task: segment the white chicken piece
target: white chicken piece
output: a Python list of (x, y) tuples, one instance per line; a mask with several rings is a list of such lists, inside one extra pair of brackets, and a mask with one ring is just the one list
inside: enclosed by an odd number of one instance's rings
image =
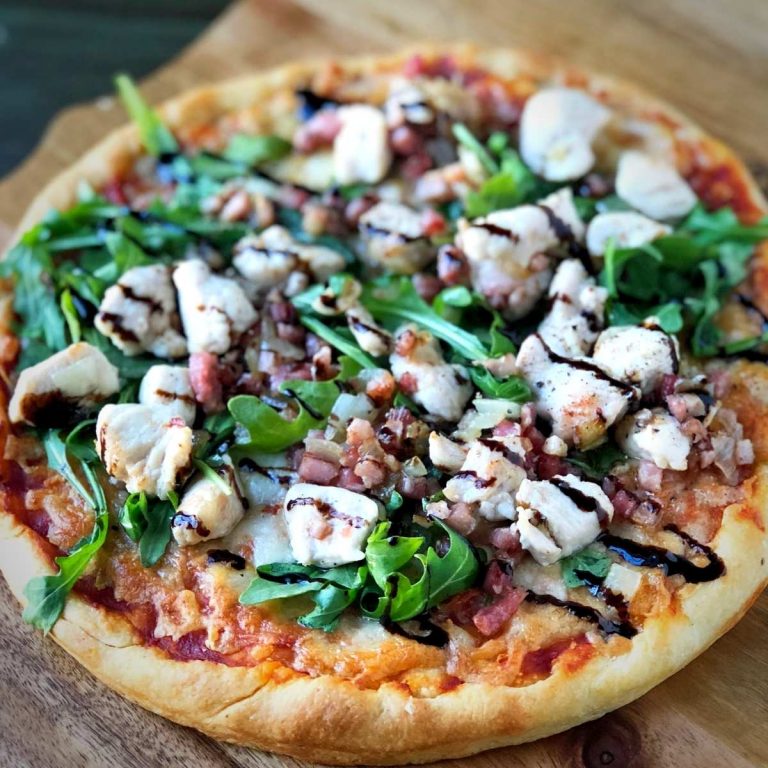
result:
[(293, 239), (283, 227), (273, 225), (257, 235), (247, 235), (234, 246), (233, 265), (236, 270), (260, 290), (267, 290), (286, 281), (299, 263), (298, 255), (294, 248), (295, 244)]
[(609, 294), (606, 289), (596, 285), (595, 279), (588, 274), (583, 264), (577, 259), (568, 259), (559, 264), (549, 288), (550, 310), (539, 326), (539, 335), (556, 352), (567, 357), (576, 357), (588, 354), (603, 326), (605, 303)]
[(524, 107), (520, 124), (520, 150), (522, 159), (534, 172), (550, 181), (567, 181), (579, 178), (590, 171), (595, 161), (592, 144), (597, 135), (609, 121), (611, 114), (609, 110), (583, 91), (561, 87), (555, 87), (539, 91), (529, 98)]
[(433, 431), (429, 436), (429, 457), (433, 464), (440, 470), (455, 473), (460, 471), (467, 455), (468, 448), (461, 444), (453, 441), (443, 435)]
[(528, 551), (539, 564), (546, 566), (583, 548), (595, 540), (604, 526), (612, 520), (614, 510), (612, 504), (598, 484), (581, 480), (574, 475), (569, 474), (544, 481), (533, 481), (526, 479), (521, 483), (516, 496), (518, 508), (517, 529), (520, 535), (521, 546)]
[(300, 483), (291, 488), (286, 495), (283, 508), (293, 555), (298, 562), (305, 565), (317, 565), (321, 567), (332, 567), (362, 560), (364, 556), (364, 545), (379, 518), (379, 507), (373, 499), (346, 489)]
[(584, 233), (584, 225), (575, 209), (571, 189), (564, 188), (540, 201), (538, 205), (525, 205), (511, 209), (496, 211), (471, 223), (461, 222), (455, 243), (464, 253), (469, 263), (473, 287), (487, 298), (491, 304), (512, 319), (525, 315), (542, 296), (551, 278), (550, 260), (546, 255), (566, 240), (582, 240)]
[(192, 483), (182, 497), (171, 524), (171, 530), (174, 538), (179, 546), (190, 546), (200, 542), (223, 537), (230, 533), (242, 518), (245, 511), (242, 495), (231, 460), (227, 457), (216, 471), (222, 481), (221, 485), (212, 479), (202, 476)]
[(193, 259), (178, 264), (172, 277), (178, 291), (181, 317), (190, 353), (207, 352), (220, 355), (226, 353), (242, 334), (254, 325), (258, 318), (258, 314), (237, 281), (215, 274), (202, 260)]
[(601, 213), (595, 216), (589, 224), (586, 235), (586, 244), (591, 256), (603, 256), (610, 241), (617, 248), (636, 248), (664, 236), (668, 235), (673, 231), (670, 227), (638, 213), (629, 211)]
[(64, 423), (73, 409), (88, 409), (119, 391), (119, 373), (117, 368), (111, 364), (100, 350), (85, 342), (77, 342), (35, 365), (21, 371), (8, 408), (8, 415), (12, 424), (47, 425)]
[(421, 213), (401, 203), (382, 201), (373, 206), (360, 217), (359, 229), (365, 249), (365, 258), (371, 266), (383, 267), (399, 274), (413, 274), (422, 268), (435, 257), (435, 250), (424, 234)]
[(367, 353), (376, 357), (388, 354), (392, 351), (393, 341), (392, 334), (379, 326), (366, 308), (358, 304), (346, 311), (347, 324), (358, 345)]
[(362, 103), (342, 107), (337, 110), (337, 115), (341, 123), (341, 128), (334, 140), (333, 149), (333, 164), (335, 180), (339, 184), (349, 184), (360, 183), (377, 184), (387, 175), (392, 159), (392, 154), (389, 146), (387, 125), (383, 111), (373, 106)]
[(573, 360), (559, 355), (549, 348), (538, 334), (533, 334), (524, 341), (519, 350), (517, 364), (522, 374), (536, 395), (538, 411), (551, 422), (554, 434), (569, 444), (584, 449), (596, 445), (604, 439), (608, 428), (624, 416), (630, 404), (637, 399), (639, 392), (632, 386), (612, 378), (591, 360)]
[(688, 214), (697, 202), (696, 195), (671, 162), (637, 150), (630, 150), (623, 153), (619, 159), (615, 184), (617, 196), (648, 217), (661, 220), (677, 219)]
[(398, 330), (395, 350), (390, 356), (390, 368), (395, 379), (431, 416), (450, 421), (458, 421), (462, 416), (473, 391), (467, 371), (463, 366), (445, 363), (438, 341), (428, 331), (420, 331), (413, 325), (406, 325)]
[(444, 489), (445, 497), (450, 501), (471, 504), (479, 503), (479, 514), (490, 521), (511, 520), (516, 518), (515, 493), (526, 476), (524, 469), (506, 458), (503, 445), (499, 442), (498, 451), (482, 441), (475, 441), (470, 444), (468, 452), (459, 472), (449, 480)]
[(677, 373), (679, 366), (679, 353), (677, 340), (660, 329), (652, 326), (613, 326), (603, 331), (598, 338), (593, 351), (593, 360), (611, 376), (622, 381), (639, 387), (644, 395), (649, 395), (660, 385), (665, 375)]
[(240, 274), (255, 285), (260, 290), (265, 290), (287, 282), (292, 275), (296, 274), (295, 270), (306, 266), (318, 282), (323, 282), (332, 275), (342, 270), (345, 264), (344, 258), (339, 252), (323, 246), (302, 244), (295, 240), (286, 228), (279, 225), (272, 225), (257, 235), (249, 235), (240, 240), (235, 246), (233, 264)]
[(93, 323), (98, 331), (109, 338), (112, 343), (127, 355), (132, 356), (146, 351), (158, 357), (173, 359), (187, 355), (187, 343), (180, 331), (180, 326), (170, 269), (162, 264), (135, 267), (126, 271), (115, 284), (107, 288)]
[(388, 127), (393, 128), (408, 124), (421, 126), (433, 123), (435, 119), (435, 112), (431, 106), (426, 95), (419, 85), (411, 80), (406, 78), (397, 77), (393, 79), (390, 85), (390, 94), (385, 103), (384, 110)]
[(124, 482), (129, 493), (143, 492), (165, 500), (187, 473), (191, 464), (192, 446), (192, 429), (169, 418), (163, 407), (134, 404), (107, 404), (99, 413), (96, 428), (98, 453), (109, 475)]
[(683, 471), (688, 468), (688, 458), (691, 448), (691, 438), (684, 433), (678, 420), (662, 408), (640, 410), (622, 420), (616, 430), (616, 438), (619, 445), (626, 454), (635, 459), (651, 461), (659, 468)]
[(164, 409), (167, 419), (180, 418), (186, 425), (191, 427), (194, 422), (197, 410), (197, 404), (190, 380), (189, 369), (183, 366), (155, 365), (150, 368), (142, 379), (139, 390), (139, 402), (144, 405), (153, 406)]

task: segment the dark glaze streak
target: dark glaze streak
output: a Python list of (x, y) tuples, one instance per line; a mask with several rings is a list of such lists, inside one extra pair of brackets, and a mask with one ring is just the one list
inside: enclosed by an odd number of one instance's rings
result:
[(476, 440), (492, 451), (502, 454), (507, 461), (517, 466), (524, 467), (525, 463), (525, 459), (517, 453), (509, 449), (504, 443), (499, 440), (487, 437), (481, 437)]
[(394, 231), (379, 227), (367, 222), (360, 224), (361, 233), (372, 237), (377, 236), (393, 238), (397, 243), (404, 244), (427, 240), (426, 236), (422, 235), (414, 236), (410, 236), (403, 233)]
[(588, 512), (596, 512), (600, 517), (601, 508), (597, 500), (593, 497), (571, 486), (563, 478), (555, 477), (548, 481), (553, 485), (564, 495), (572, 501), (581, 511)]
[(319, 514), (327, 518), (331, 518), (341, 520), (355, 528), (361, 528), (365, 526), (365, 522), (362, 518), (348, 515), (340, 512), (332, 505), (322, 500), (309, 497), (298, 497), (289, 501), (286, 506), (286, 511), (290, 511), (297, 506), (312, 506), (317, 510)]
[(210, 535), (210, 531), (200, 521), (196, 516), (178, 513), (173, 518), (172, 523), (172, 527), (181, 528), (185, 528), (195, 530), (200, 536), (204, 538)]
[(592, 595), (602, 600), (608, 605), (615, 610), (621, 622), (629, 623), (629, 610), (627, 601), (618, 594), (614, 592), (605, 586), (602, 578), (596, 576), (592, 573), (588, 571), (576, 570), (575, 575), (585, 583), (587, 588)]
[(550, 605), (563, 608), (578, 618), (597, 625), (601, 632), (607, 636), (616, 635), (627, 638), (633, 638), (638, 631), (632, 624), (626, 621), (616, 621), (607, 617), (595, 609), (573, 601), (561, 600), (551, 595), (536, 593), (529, 591), (526, 597), (526, 601), (541, 605)]
[(119, 282), (116, 285), (122, 292), (127, 299), (140, 303), (146, 304), (149, 307), (151, 312), (163, 312), (163, 305), (150, 297), (143, 296), (135, 293), (131, 287)]
[(322, 420), (326, 417), (297, 395), (295, 391), (286, 388), (284, 391), (288, 396), (294, 399), (316, 420)]
[(476, 471), (472, 470), (458, 472), (453, 478), (459, 480), (472, 480), (476, 489), (482, 489), (492, 487), (496, 482), (495, 478), (485, 478), (479, 477)]
[[(422, 615), (402, 623), (394, 622), (385, 618), (381, 620), (382, 626), (389, 632), (423, 644), (434, 647), (443, 647), (447, 646), (449, 639), (448, 633), (440, 627), (431, 622), (427, 617)], [(412, 631), (409, 627), (403, 626), (417, 623), (417, 627)]]
[(341, 103), (334, 99), (320, 95), (308, 88), (296, 89), (295, 93), (300, 103), (299, 110), (299, 115), (301, 120), (305, 121), (324, 108), (335, 108)]
[(520, 238), (518, 234), (509, 229), (499, 226), (489, 222), (484, 222), (482, 223), (473, 223), (472, 226), (486, 230), (491, 234), (507, 238), (515, 243), (519, 242)]
[(601, 534), (598, 539), (604, 546), (630, 564), (643, 567), (661, 568), (667, 576), (680, 575), (689, 583), (701, 583), (715, 580), (725, 573), (725, 566), (721, 559), (708, 547), (700, 543), (674, 526), (668, 525), (664, 529), (674, 533), (686, 543), (688, 547), (705, 556), (709, 562), (703, 566), (697, 565), (687, 558), (660, 547), (643, 544), (608, 533)]
[(136, 334), (129, 329), (123, 326), (123, 316), (118, 314), (101, 311), (98, 316), (102, 321), (111, 325), (114, 331), (122, 341), (137, 343), (139, 340)]
[(161, 398), (169, 400), (179, 400), (192, 405), (196, 405), (197, 402), (193, 396), (182, 393), (177, 393), (168, 391), (161, 389), (156, 389), (155, 392)]
[(356, 331), (359, 333), (371, 333), (388, 343), (390, 340), (390, 336), (384, 331), (378, 328), (368, 324), (360, 320), (353, 315), (348, 316), (348, 324), (351, 330)]
[(680, 364), (678, 353), (672, 336), (666, 333), (658, 324), (652, 323), (643, 323), (640, 327), (657, 332), (663, 335), (663, 339), (668, 347), (674, 375), (678, 373)]
[(228, 565), (235, 570), (240, 571), (244, 570), (246, 566), (246, 560), (241, 556), (223, 549), (208, 550), (207, 557), (207, 561), (209, 565), (219, 563)]
[(637, 391), (633, 386), (612, 377), (604, 371), (597, 365), (587, 360), (579, 359), (571, 359), (560, 355), (552, 350), (543, 339), (539, 333), (535, 334), (544, 348), (547, 355), (552, 362), (570, 366), (574, 368), (592, 373), (596, 378), (606, 382), (619, 389), (629, 400), (633, 400), (637, 398)]
[(540, 203), (536, 205), (547, 217), (550, 226), (558, 240), (566, 244), (569, 254), (580, 261), (589, 275), (595, 275), (595, 269), (590, 256), (586, 248), (577, 241), (571, 228), (564, 220), (557, 216), (549, 206)]

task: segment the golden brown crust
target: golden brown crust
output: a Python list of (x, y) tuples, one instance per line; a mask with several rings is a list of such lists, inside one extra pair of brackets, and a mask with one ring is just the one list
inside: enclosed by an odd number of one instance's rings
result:
[[(452, 757), (538, 738), (600, 715), (634, 699), (689, 662), (736, 622), (768, 581), (768, 465), (762, 465), (749, 501), (725, 509), (721, 528), (711, 544), (727, 566), (726, 574), (716, 581), (682, 588), (675, 612), (649, 619), (620, 659), (601, 653), (576, 669), (556, 663), (550, 677), (521, 688), (468, 682), (440, 695), (418, 699), (393, 682), (366, 691), (347, 681), (327, 675), (311, 678), (267, 661), (256, 667), (232, 667), (212, 662), (171, 660), (158, 649), (146, 646), (125, 619), (74, 594), (51, 634), (55, 640), (105, 683), (148, 709), (219, 738), (326, 763), (398, 764)], [(657, 114), (675, 123), (686, 136), (703, 143), (708, 156), (729, 162), (747, 188), (754, 206), (766, 206), (744, 166), (724, 146), (708, 138), (676, 112), (633, 87), (603, 77), (583, 75), (542, 57), (511, 51), (475, 51), (467, 47), (435, 50), (507, 75), (524, 70), (538, 79), (582, 79), (590, 90), (606, 93), (610, 103), (632, 111)], [(168, 103), (162, 112), (173, 127), (209, 121), (228, 111), (258, 102), (309, 78), (317, 65), (299, 64), (188, 93)], [(35, 201), (20, 224), (23, 231), (51, 207), (64, 207), (72, 202), (78, 182), (85, 177), (96, 185), (107, 182), (138, 150), (136, 131), (131, 127), (118, 130), (55, 181)], [(38, 536), (6, 511), (0, 513), (0, 567), (14, 594), (24, 603), (22, 592), (29, 577), (50, 571), (50, 561)], [(363, 73), (404, 61), (411, 51), (387, 59), (360, 59), (340, 63), (345, 74)]]

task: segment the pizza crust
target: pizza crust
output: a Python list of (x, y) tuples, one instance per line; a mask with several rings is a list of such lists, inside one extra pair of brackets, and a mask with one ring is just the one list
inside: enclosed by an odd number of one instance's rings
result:
[[(556, 662), (550, 677), (524, 687), (507, 687), (471, 682), (430, 698), (416, 698), (393, 682), (374, 689), (360, 689), (351, 682), (327, 675), (311, 678), (269, 661), (255, 667), (233, 667), (205, 661), (179, 661), (168, 658), (161, 650), (143, 645), (132, 626), (121, 616), (71, 594), (63, 615), (51, 631), (52, 638), (106, 684), (147, 709), (220, 739), (287, 754), (309, 761), (342, 764), (394, 764), (431, 761), (536, 739), (597, 717), (635, 699), (692, 660), (739, 620), (768, 582), (768, 463), (756, 467), (757, 479), (751, 499), (725, 509), (721, 529), (711, 544), (728, 569), (721, 579), (700, 585), (687, 585), (676, 594), (676, 611), (646, 620), (642, 631), (619, 658), (600, 653), (575, 669)], [(197, 90), (168, 102), (161, 110), (171, 127), (211, 120), (225, 112), (259, 102), (310, 78), (318, 63), (304, 63)], [(49, 208), (70, 206), (82, 178), (96, 185), (106, 183), (140, 151), (136, 129), (131, 126), (116, 131), (48, 186), (29, 208), (19, 227), (20, 233), (39, 220)], [(752, 201), (761, 209), (767, 206), (744, 166), (725, 146), (705, 136), (681, 115), (634, 87), (600, 76), (585, 76), (589, 89), (608, 92), (611, 104), (647, 113), (650, 109), (675, 121), (687, 135), (704, 142), (708, 156), (728, 162), (748, 186)], [(0, 567), (14, 595), (24, 604), (23, 588), (30, 578), (53, 570), (41, 539), (7, 511), (0, 511)], [(450, 54), (507, 75), (523, 71), (542, 79), (556, 79), (574, 71), (551, 60), (518, 51), (477, 51), (465, 46), (431, 49), (422, 45), (417, 52)], [(407, 51), (394, 57), (356, 59), (340, 63), (345, 74), (366, 73), (404, 60), (415, 51)], [(768, 259), (764, 248), (759, 259)]]

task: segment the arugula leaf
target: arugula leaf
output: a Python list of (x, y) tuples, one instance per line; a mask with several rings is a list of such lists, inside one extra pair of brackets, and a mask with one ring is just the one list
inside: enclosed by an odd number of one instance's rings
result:
[(300, 320), (303, 325), (318, 336), (326, 341), (332, 346), (354, 361), (363, 368), (372, 369), (380, 367), (377, 363), (354, 342), (347, 339), (338, 332), (316, 318), (305, 315), (301, 315)]
[(65, 318), (69, 332), (70, 337), (73, 343), (80, 341), (81, 335), (81, 331), (80, 318), (75, 307), (70, 289), (65, 289), (60, 296), (60, 309)]
[(566, 461), (582, 470), (589, 478), (600, 480), (609, 475), (614, 466), (627, 461), (627, 457), (614, 443), (606, 442), (591, 450), (580, 453), (573, 453), (568, 455)]
[(139, 552), (141, 564), (145, 567), (154, 566), (162, 557), (171, 538), (171, 521), (178, 505), (178, 498), (174, 495), (165, 500), (154, 500), (148, 507), (146, 514), (146, 527), (139, 542)]
[(60, 430), (50, 430), (42, 438), (49, 465), (69, 482), (95, 512), (94, 526), (91, 532), (77, 543), (66, 556), (57, 557), (55, 561), (59, 569), (56, 574), (33, 578), (24, 589), (28, 604), (23, 613), (24, 620), (43, 630), (47, 634), (56, 622), (64, 609), (66, 597), (105, 542), (109, 525), (109, 520), (106, 499), (93, 467), (87, 460), (80, 460), (80, 472), (88, 483), (89, 489), (85, 487), (71, 465), (68, 456), (68, 442), (75, 446), (82, 428), (78, 428), (72, 440), (63, 438)]
[(297, 394), (298, 414), (291, 420), (286, 420), (279, 413), (256, 396), (246, 395), (239, 395), (230, 399), (227, 407), (236, 422), (244, 427), (248, 437), (237, 439), (238, 445), (257, 451), (269, 453), (279, 452), (302, 440), (311, 429), (318, 429), (324, 426), (339, 392), (338, 387), (334, 381), (289, 381), (280, 385), (283, 392), (291, 390)]
[(374, 581), (383, 591), (386, 587), (389, 577), (411, 561), (413, 557), (425, 543), (424, 537), (387, 536), (391, 526), (391, 522), (383, 522), (378, 524), (369, 537), (365, 552), (365, 557), (369, 572)]
[(497, 163), (488, 151), (483, 145), (471, 132), (466, 125), (459, 123), (453, 123), (452, 128), (453, 134), (458, 143), (462, 145), (474, 153), (485, 170), (491, 175), (498, 173), (499, 167)]
[(465, 210), (467, 217), (472, 218), (486, 215), (494, 211), (518, 206), (539, 196), (543, 191), (533, 173), (526, 167), (515, 150), (507, 148), (502, 151), (500, 171), (484, 182), (478, 191), (471, 191), (466, 197)]
[(251, 167), (257, 166), (268, 161), (278, 160), (290, 153), (292, 149), (292, 143), (283, 138), (275, 135), (252, 136), (243, 134), (236, 134), (231, 139), (222, 156), (227, 160)]
[(169, 130), (162, 122), (157, 114), (144, 100), (135, 84), (128, 75), (120, 74), (115, 79), (115, 86), (126, 110), (131, 118), (137, 125), (142, 143), (148, 152), (155, 156), (178, 152), (179, 146), (175, 138)]
[(428, 330), (436, 337), (450, 345), (455, 351), (468, 360), (475, 360), (489, 357), (490, 352), (474, 335), (446, 320), (420, 298), (408, 277), (398, 276), (376, 281), (364, 287), (361, 301), (374, 317), (385, 322), (396, 323), (408, 320)]
[(508, 400), (521, 404), (531, 401), (533, 397), (533, 393), (526, 381), (518, 376), (511, 376), (502, 380), (498, 379), (489, 371), (485, 368), (477, 366), (469, 369), (470, 376), (475, 386), (482, 392), (490, 397)]
[(296, 563), (274, 563), (258, 566), (257, 571), (260, 576), (264, 576), (273, 580), (319, 580), (335, 584), (341, 587), (352, 589), (361, 587), (364, 583), (367, 573), (367, 568), (356, 563), (330, 568), (321, 568), (317, 566), (307, 566)]
[(118, 521), (120, 525), (132, 541), (138, 542), (146, 529), (148, 507), (146, 494), (143, 492), (130, 494), (126, 499), (118, 514)]
[(327, 584), (313, 595), (315, 606), (312, 611), (302, 616), (298, 620), (300, 624), (308, 628), (321, 629), (326, 632), (330, 632), (336, 628), (340, 620), (341, 615), (349, 606), (353, 604), (358, 594), (358, 590), (344, 589), (333, 584)]
[(269, 580), (257, 575), (239, 598), (239, 602), (244, 605), (256, 605), (271, 600), (282, 599), (319, 591), (323, 586), (322, 581), (308, 581), (288, 583)]
[(567, 588), (574, 588), (590, 583), (579, 575), (581, 573), (590, 574), (598, 579), (603, 579), (607, 574), (612, 564), (612, 560), (608, 555), (593, 548), (587, 548), (562, 559), (560, 562), (563, 579)]
[(427, 607), (433, 607), (473, 585), (479, 573), (479, 565), (477, 557), (469, 542), (440, 520), (434, 518), (433, 523), (443, 530), (448, 537), (448, 549), (441, 557), (432, 546), (427, 552), (425, 564), (429, 575), (429, 594)]
[(228, 481), (218, 473), (214, 467), (199, 458), (195, 457), (191, 460), (193, 465), (203, 477), (213, 483), (223, 493), (227, 496), (232, 495), (233, 491), (232, 487)]

